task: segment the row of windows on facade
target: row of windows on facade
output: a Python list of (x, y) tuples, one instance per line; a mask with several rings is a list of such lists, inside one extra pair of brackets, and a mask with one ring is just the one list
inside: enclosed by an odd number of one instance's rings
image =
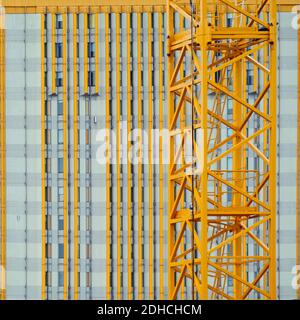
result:
[[(84, 226), (86, 231), (91, 231), (92, 229), (92, 220), (91, 215), (86, 215), (85, 218), (85, 226)], [(58, 215), (57, 227), (58, 231), (63, 231), (64, 229), (64, 217), (61, 213), (60, 215)], [(46, 224), (45, 226), (47, 231), (52, 231), (52, 222), (53, 216), (48, 214), (46, 216)], [(80, 223), (81, 219), (79, 217), (78, 220), (78, 230), (81, 230), (81, 227)], [(80, 254), (80, 252), (80, 247), (79, 249), (78, 249)], [(89, 250), (86, 251), (89, 252)], [(79, 253), (79, 257), (80, 255)], [(52, 257), (52, 254), (51, 255)]]
[[(55, 82), (55, 86), (59, 88), (63, 87), (63, 72), (61, 71), (57, 71), (56, 74)], [(95, 75), (95, 71), (88, 71), (88, 86), (91, 87), (95, 87), (95, 79), (96, 79)], [(46, 70), (45, 74), (44, 81), (46, 88), (48, 85), (48, 73)], [(81, 73), (77, 72), (77, 84), (79, 87), (80, 83), (80, 74)]]
[[(52, 202), (52, 188), (51, 186), (47, 186), (46, 188), (45, 186), (45, 201), (48, 202)], [(58, 202), (63, 202), (64, 200), (64, 188), (62, 187), (58, 187), (57, 190), (57, 198)], [(90, 187), (86, 187), (84, 188), (85, 192), (85, 202), (91, 202), (91, 189)], [(78, 187), (77, 198), (78, 198), (78, 202), (80, 202), (81, 189), (82, 188)]]
[[(88, 14), (87, 24), (87, 28), (90, 29), (95, 29), (95, 21), (96, 15), (94, 14)], [(62, 14), (56, 14), (55, 21), (55, 25), (56, 29), (61, 30), (63, 29), (63, 18)], [(77, 29), (79, 29), (80, 23), (80, 16), (78, 13), (76, 16), (76, 25)], [(45, 15), (44, 24), (44, 29), (47, 29), (48, 27), (48, 17), (49, 16)], [(52, 18), (49, 19), (52, 21)]]
[[(51, 259), (53, 258), (52, 251), (52, 247), (53, 247), (52, 243), (47, 243), (46, 246), (46, 257), (47, 259)], [(91, 259), (92, 257), (92, 248), (91, 244), (85, 244), (86, 248), (85, 253), (86, 253), (84, 258), (87, 259)], [(64, 259), (64, 243), (59, 243), (58, 246), (58, 259)], [(81, 258), (80, 251), (81, 253), (80, 249), (81, 245), (78, 245), (77, 254), (78, 252), (78, 257), (79, 259)]]
[[(45, 283), (47, 287), (50, 287), (54, 285), (52, 279), (52, 272), (48, 271), (47, 271), (45, 275), (46, 279)], [(58, 287), (63, 287), (64, 285), (64, 273), (63, 271), (59, 271), (58, 274)], [(90, 287), (91, 285), (91, 274), (90, 272), (86, 272), (86, 282), (84, 286), (85, 287)], [(82, 286), (81, 285), (81, 280), (80, 282), (81, 277), (80, 276), (80, 272), (78, 272), (78, 287)]]
[[(46, 158), (45, 161), (45, 172), (47, 173), (51, 173), (52, 171), (52, 158)], [(91, 172), (91, 159), (85, 159), (85, 172), (86, 174), (90, 174)], [(58, 173), (63, 173), (63, 158), (58, 158), (57, 161), (57, 169)], [(78, 173), (80, 173), (80, 158), (78, 158)]]
[[(51, 145), (52, 143), (51, 132), (54, 130), (49, 129), (45, 129), (45, 144), (47, 145)], [(61, 145), (64, 141), (63, 129), (58, 129), (57, 132), (57, 144)], [(90, 131), (89, 129), (85, 129), (85, 145), (89, 145), (90, 143)], [(80, 130), (78, 130), (77, 134), (78, 140), (78, 144), (80, 144)]]
[[(61, 42), (59, 42), (55, 44), (55, 57), (58, 58), (63, 58), (63, 43)], [(88, 57), (91, 58), (95, 58), (95, 43), (93, 42), (88, 42), (87, 45)], [(45, 58), (49, 57), (48, 56), (48, 44), (46, 41), (44, 44), (44, 48)], [(77, 44), (77, 58), (79, 58), (80, 49), (79, 44), (78, 42)]]
[[(57, 101), (57, 115), (59, 116), (63, 116), (63, 100), (60, 98), (58, 98)], [(52, 115), (51, 108), (51, 101), (49, 100), (45, 100), (45, 116), (50, 116)], [(90, 109), (90, 105), (89, 101), (86, 100), (85, 103), (85, 115), (90, 115), (91, 111)], [(78, 99), (77, 101), (77, 116), (81, 115), (80, 114), (80, 104)]]

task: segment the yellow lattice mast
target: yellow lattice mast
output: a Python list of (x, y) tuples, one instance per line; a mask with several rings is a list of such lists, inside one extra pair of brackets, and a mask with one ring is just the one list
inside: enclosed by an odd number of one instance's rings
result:
[[(204, 299), (276, 299), (276, 70), (276, 1), (257, 1), (254, 10), (248, 11), (243, 1), (218, 0), (211, 4), (203, 0), (184, 5), (178, 0), (171, 0), (167, 2), (168, 36), (169, 98), (170, 161), (169, 172), (169, 298), (174, 299), (180, 298), (183, 286), (188, 297)], [(184, 126), (179, 118), (183, 109), (186, 116)], [(177, 24), (178, 16), (184, 17), (185, 24)], [(257, 94), (250, 94), (254, 86)]]

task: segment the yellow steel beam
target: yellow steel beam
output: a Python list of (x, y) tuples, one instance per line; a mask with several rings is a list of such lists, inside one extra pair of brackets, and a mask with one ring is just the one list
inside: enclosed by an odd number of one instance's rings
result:
[[(164, 182), (164, 177), (163, 154), (163, 138), (160, 134), (159, 141), (159, 285), (160, 299), (163, 300), (164, 298), (164, 206), (163, 202), (164, 200), (163, 196)], [(163, 102), (163, 67), (162, 63), (163, 55), (163, 32), (162, 27), (163, 17), (163, 13), (159, 13), (158, 19), (159, 41), (159, 126), (161, 133), (163, 129), (163, 117), (164, 113)]]
[(153, 117), (153, 105), (152, 96), (153, 98), (152, 89), (153, 84), (152, 73), (153, 68), (152, 65), (152, 29), (152, 13), (148, 13), (148, 89), (148, 100), (149, 106), (148, 115), (149, 119), (148, 124), (148, 133), (149, 131), (148, 140), (148, 150), (149, 172), (149, 180), (148, 178), (149, 186), (149, 298), (151, 301), (154, 297), (153, 274), (154, 274), (153, 261), (153, 251), (154, 247), (153, 236), (153, 169), (152, 165), (153, 161), (153, 155), (152, 151), (153, 145), (152, 139)]
[(127, 169), (128, 173), (127, 182), (127, 190), (128, 188), (127, 200), (128, 230), (128, 266), (128, 300), (132, 300), (133, 296), (132, 268), (133, 263), (132, 254), (132, 207), (132, 167), (130, 155), (131, 149), (131, 145), (132, 115), (131, 89), (132, 86), (131, 71), (132, 66), (131, 63), (131, 54), (132, 56), (131, 47), (131, 16), (128, 12), (126, 16), (127, 24), (127, 130), (128, 134), (127, 147), (127, 158), (128, 164)]
[[(88, 12), (95, 13), (104, 13), (141, 12), (165, 12), (166, 10), (165, 0), (145, 0), (142, 4), (137, 0), (131, 0), (126, 2), (126, 4), (121, 0), (78, 0), (75, 2), (71, 0), (64, 0), (63, 2), (56, 0), (49, 1), (45, 0), (38, 1), (36, 0), (2, 0), (2, 4), (5, 8), (7, 14), (21, 14), (26, 13), (30, 14), (53, 13), (62, 13), (66, 12), (71, 13), (84, 13)], [(298, 4), (297, 0), (277, 0), (278, 12), (290, 12), (294, 6)], [(245, 4), (249, 12), (255, 13), (257, 16), (257, 12), (260, 11), (257, 0), (246, 0)], [(215, 8), (217, 0), (211, 0), (207, 2), (210, 8)], [(181, 2), (185, 7), (189, 7), (189, 0), (185, 0)], [(223, 11), (222, 7), (218, 10)], [(224, 14), (222, 18), (226, 18)]]
[[(237, 181), (237, 185), (242, 188), (243, 181), (242, 180), (243, 178), (240, 171), (238, 171), (242, 169), (243, 156), (243, 152), (242, 148), (237, 148), (233, 153), (233, 170), (235, 171), (233, 174), (233, 179)], [(242, 97), (243, 93), (243, 66), (242, 61), (237, 61), (233, 66), (234, 70), (233, 79), (234, 91), (238, 96)], [(233, 243), (233, 255), (237, 257), (236, 263), (234, 267), (234, 273), (241, 277), (243, 276), (241, 263), (240, 262), (240, 257), (242, 254), (242, 238), (237, 238)], [(240, 127), (242, 120), (242, 116), (243, 108), (237, 101), (233, 101), (233, 117), (235, 126), (238, 128)], [(240, 281), (234, 280), (234, 297), (238, 300), (242, 295), (242, 285)], [(233, 196), (233, 206), (241, 207), (242, 202), (242, 198), (240, 193), (235, 193)], [(235, 233), (239, 232), (241, 228), (240, 221), (240, 217), (236, 217), (236, 227), (234, 231)], [(236, 136), (233, 141), (233, 145), (238, 145), (241, 141), (241, 136)]]
[[(182, 13), (181, 1), (177, 0), (169, 0), (167, 4), (168, 28), (169, 106), (170, 148), (169, 189), (169, 297), (175, 299), (186, 280), (191, 281), (192, 298), (208, 299), (208, 292), (212, 298), (241, 299), (263, 296), (269, 299), (276, 299), (276, 180), (276, 98), (276, 4), (272, 0), (265, 1), (270, 8), (270, 16), (264, 15), (259, 20), (255, 18), (256, 23), (267, 25), (269, 30), (260, 41), (256, 41), (257, 35), (251, 31), (246, 18), (252, 13), (226, 0), (219, 0), (219, 4), (230, 6), (242, 32), (231, 33), (232, 27), (227, 27), (227, 20), (218, 11), (212, 23), (208, 23), (207, 14), (210, 9), (206, 1), (201, 0), (195, 11), (184, 8), (184, 15), (193, 25), (185, 30), (181, 23), (179, 30), (174, 24), (174, 12)], [(256, 101), (248, 100), (248, 93), (245, 89), (245, 61), (258, 67), (264, 75), (264, 83), (257, 82), (258, 97)], [(189, 139), (184, 137), (179, 144), (173, 139), (184, 132), (179, 116), (186, 104), (193, 112), (191, 122), (183, 126), (190, 137), (193, 148), (191, 160), (187, 163), (178, 163), (182, 150), (184, 150)], [(246, 159), (249, 149), (253, 149), (264, 166), (260, 166), (257, 172), (252, 171)], [(254, 59), (250, 59), (244, 51), (255, 47), (254, 53), (266, 49), (269, 58), (259, 63)], [(258, 275), (249, 281), (246, 274), (250, 271), (249, 264), (255, 262), (259, 265)], [(263, 121), (264, 126), (252, 133), (250, 119), (255, 117)], [(256, 256), (249, 257), (247, 247), (253, 240), (258, 247)], [(233, 105), (233, 117), (224, 118), (223, 112)], [(192, 56), (192, 69), (185, 68), (184, 74), (178, 71), (190, 61)], [(233, 294), (228, 288), (227, 278), (232, 278), (234, 285)], [(270, 141), (267, 145), (257, 143), (266, 135)], [(191, 242), (186, 241), (184, 246), (179, 245), (188, 233), (191, 237)], [(231, 261), (224, 263), (224, 257), (231, 255)], [(186, 207), (189, 200), (193, 208), (181, 207), (183, 202)], [(234, 132), (224, 135), (226, 127)], [(268, 233), (259, 232), (258, 236), (253, 230), (262, 231), (268, 229)], [(267, 108), (263, 107), (260, 102), (267, 100)], [(229, 191), (232, 195), (232, 200), (226, 199)], [(266, 198), (261, 195), (266, 192), (271, 196)], [(230, 142), (233, 146), (224, 147)], [(189, 41), (182, 40), (189, 37)], [(210, 259), (216, 260), (213, 264)]]
[(68, 300), (68, 180), (67, 182), (68, 176), (68, 130), (67, 121), (68, 117), (67, 112), (68, 108), (67, 107), (67, 15), (63, 13), (63, 134), (64, 138), (63, 149), (63, 163), (64, 199), (64, 269), (64, 300)]
[[(184, 102), (183, 100), (183, 105), (180, 116), (180, 127), (182, 131), (183, 132), (184, 132), (184, 129), (186, 121), (186, 115)], [(185, 19), (181, 14), (179, 22), (179, 28), (182, 30), (184, 27)], [(183, 285), (181, 287), (181, 299), (184, 300), (185, 296), (185, 291), (186, 287), (184, 282)], [(181, 242), (181, 251), (184, 252), (185, 250), (185, 244), (186, 240), (183, 235)], [(180, 70), (180, 77), (183, 78), (184, 76), (184, 67), (181, 63)], [(181, 200), (181, 208), (183, 209), (185, 205), (185, 197), (183, 196)], [(185, 162), (185, 158), (183, 152), (181, 157), (182, 163), (183, 165)], [(184, 138), (184, 133), (183, 133), (182, 138)]]
[(110, 55), (111, 52), (110, 47), (110, 42), (109, 38), (110, 30), (109, 14), (105, 13), (105, 49), (106, 47), (105, 57), (106, 73), (105, 77), (106, 81), (106, 297), (108, 300), (111, 299), (111, 251), (110, 247), (111, 243), (111, 215), (110, 217), (111, 209), (111, 190), (110, 192), (111, 185), (111, 181), (110, 174), (111, 176), (110, 157), (110, 134), (109, 134), (111, 126), (110, 121), (110, 102), (111, 104), (110, 93), (111, 89), (110, 82), (110, 62), (111, 64)]
[(95, 16), (95, 93), (98, 94), (99, 92), (99, 15), (97, 14), (93, 15)]
[(42, 290), (41, 292), (42, 300), (45, 300), (46, 296), (46, 214), (45, 191), (45, 45), (44, 47), (45, 39), (45, 30), (44, 25), (45, 19), (45, 15), (41, 13), (41, 186), (42, 184), (41, 193), (41, 197), (42, 205), (41, 203), (42, 219), (42, 277), (41, 281), (42, 285)]
[(121, 262), (122, 249), (121, 242), (121, 191), (121, 166), (120, 162), (121, 148), (121, 133), (120, 124), (121, 112), (120, 89), (120, 65), (121, 61), (120, 50), (120, 14), (116, 14), (116, 160), (117, 182), (117, 299), (120, 300), (122, 296), (121, 270), (122, 267)]
[[(200, 207), (201, 213), (201, 239), (202, 245), (201, 260), (201, 288), (200, 295), (202, 299), (208, 299), (208, 275), (207, 254), (205, 253), (203, 248), (205, 244), (207, 245), (208, 228), (207, 219), (207, 200), (208, 178), (207, 158), (206, 157), (208, 149), (207, 142), (208, 120), (207, 116), (208, 104), (207, 98), (208, 92), (208, 71), (206, 67), (208, 63), (208, 58), (207, 53), (209, 38), (207, 27), (207, 5), (204, 0), (201, 0), (200, 5), (200, 28), (204, 31), (202, 35), (199, 36), (199, 42), (201, 47), (202, 53), (200, 62), (202, 67), (201, 77), (202, 81), (201, 91), (202, 91), (200, 100), (201, 110), (201, 126), (204, 142), (202, 147), (203, 159), (203, 167), (200, 181), (201, 195), (201, 203)], [(196, 205), (193, 198), (193, 211)]]
[(143, 180), (142, 171), (142, 132), (141, 134), (143, 125), (142, 120), (142, 108), (143, 110), (142, 101), (142, 86), (141, 69), (142, 71), (141, 47), (142, 43), (141, 42), (141, 22), (142, 14), (138, 12), (137, 17), (137, 62), (138, 66), (137, 70), (138, 100), (138, 297), (140, 300), (143, 299), (143, 276), (144, 278), (143, 269), (143, 234), (142, 236), (143, 227), (142, 200), (142, 178)]
[(79, 241), (78, 236), (78, 210), (79, 206), (78, 201), (78, 107), (78, 95), (77, 88), (78, 84), (77, 73), (77, 14), (73, 14), (73, 107), (74, 105), (73, 114), (73, 121), (74, 155), (74, 191), (73, 189), (74, 195), (74, 244), (73, 248), (74, 252), (74, 300), (78, 300), (78, 262), (78, 245)]
[(51, 16), (52, 18), (52, 22), (51, 20), (52, 26), (51, 40), (52, 46), (52, 78), (51, 76), (52, 84), (52, 93), (55, 94), (56, 92), (56, 14), (52, 14)]
[[(1, 3), (6, 8), (17, 8), (24, 7), (22, 8), (39, 7), (58, 7), (63, 5), (65, 7), (72, 7), (77, 6), (84, 7), (91, 6), (91, 7), (104, 6), (164, 6), (164, 8), (166, 4), (165, 0), (141, 0), (143, 1), (135, 0), (127, 0), (125, 5), (123, 0), (75, 0), (77, 1), (69, 0), (61, 0), (63, 1), (55, 0), (2, 0)], [(277, 5), (283, 7), (289, 6), (293, 6), (299, 4), (299, 0), (277, 0)], [(257, 5), (257, 0), (246, 0), (244, 5)], [(215, 5), (219, 0), (209, 0), (206, 5)], [(189, 4), (189, 0), (184, 0), (179, 3), (187, 5)]]
[(89, 90), (88, 85), (88, 67), (89, 63), (88, 54), (88, 40), (89, 36), (88, 21), (88, 14), (86, 13), (84, 13), (84, 21), (83, 34), (84, 42), (83, 40), (84, 52), (84, 93), (87, 94), (88, 94)]

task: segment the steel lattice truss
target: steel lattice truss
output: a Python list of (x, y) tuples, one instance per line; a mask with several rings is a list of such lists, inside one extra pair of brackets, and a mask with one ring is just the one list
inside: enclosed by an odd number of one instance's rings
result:
[[(183, 6), (180, 1), (168, 1), (167, 7), (168, 19), (169, 106), (170, 152), (169, 185), (169, 295), (171, 299), (180, 299), (180, 292), (191, 289), (195, 299), (276, 299), (276, 291), (276, 119), (276, 1), (259, 0), (255, 14), (248, 12), (242, 1), (218, 0), (214, 6), (208, 6), (204, 0), (199, 0), (192, 6)], [(256, 93), (252, 95), (250, 86), (255, 86)], [(178, 24), (178, 17), (185, 22)], [(227, 110), (232, 109), (232, 114)]]

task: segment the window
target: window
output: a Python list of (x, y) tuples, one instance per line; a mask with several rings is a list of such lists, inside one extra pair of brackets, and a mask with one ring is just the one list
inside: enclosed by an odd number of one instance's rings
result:
[(62, 87), (63, 83), (63, 73), (61, 72), (56, 72), (56, 87)]
[(86, 286), (89, 287), (90, 287), (91, 281), (90, 272), (87, 272), (86, 275)]
[(62, 29), (63, 25), (62, 15), (61, 14), (57, 14), (56, 17), (56, 29)]
[(58, 101), (57, 109), (58, 107), (57, 112), (58, 116), (62, 116), (63, 114), (63, 102), (62, 101)]
[(77, 58), (79, 58), (80, 54), (80, 47), (78, 41), (77, 43)]
[(87, 174), (91, 173), (91, 160), (90, 159), (86, 159), (86, 172)]
[(95, 15), (93, 14), (88, 14), (88, 28), (90, 29), (94, 29), (95, 27)]
[(63, 52), (63, 44), (61, 43), (56, 43), (56, 58), (62, 58)]
[(52, 230), (52, 216), (50, 215), (46, 215), (46, 230)]
[(58, 173), (63, 173), (63, 158), (58, 158)]
[(80, 104), (78, 99), (77, 102), (77, 116), (80, 116)]
[(76, 16), (76, 19), (77, 29), (79, 29), (80, 23), (80, 17), (78, 13)]
[(88, 187), (86, 189), (86, 202), (90, 202), (91, 200), (91, 189), (92, 188)]
[(232, 17), (227, 17), (227, 27), (232, 27)]
[(86, 216), (86, 230), (91, 231), (91, 225), (92, 227), (91, 220), (91, 216)]
[(58, 201), (61, 202), (64, 200), (64, 188), (62, 187), (58, 187)]
[(45, 71), (44, 76), (44, 85), (47, 86), (48, 86), (48, 75), (47, 71)]
[(86, 115), (90, 115), (90, 104), (88, 100), (86, 100), (85, 103), (85, 111)]
[(89, 135), (89, 129), (86, 129), (86, 135), (85, 139), (86, 141), (85, 142), (87, 146), (90, 142)]
[(58, 285), (59, 287), (63, 287), (64, 285), (64, 273), (61, 271), (59, 271), (58, 274)]
[(95, 43), (93, 42), (89, 42), (88, 45), (88, 57), (90, 58), (94, 58), (95, 56)]
[(81, 72), (77, 71), (77, 85), (79, 88), (80, 80), (80, 73)]
[(58, 131), (58, 144), (63, 144), (63, 131), (64, 130), (60, 129)]
[(47, 58), (48, 46), (47, 42), (45, 42), (44, 45), (44, 57)]
[(47, 116), (51, 116), (51, 105), (50, 101), (46, 100), (45, 101), (45, 115)]
[(45, 14), (44, 17), (44, 29), (47, 29), (47, 14)]
[(89, 71), (88, 74), (88, 84), (90, 87), (94, 87), (95, 85), (95, 72), (93, 71)]
[(58, 229), (59, 231), (63, 231), (64, 229), (64, 221), (62, 216), (59, 216), (58, 219)]
[(47, 202), (51, 202), (52, 200), (52, 192), (51, 187), (46, 187), (45, 190), (45, 201)]
[(45, 283), (46, 281), (46, 286), (49, 286), (47, 287), (51, 286), (52, 282), (52, 273), (48, 271), (46, 271), (45, 278), (46, 278), (45, 281), (46, 279)]
[(51, 158), (46, 158), (45, 161), (46, 159), (45, 164), (45, 172), (47, 173), (51, 173)]
[(46, 258), (52, 258), (52, 245), (51, 243), (47, 243), (46, 246)]
[(64, 244), (60, 244), (62, 243), (58, 244), (58, 257), (59, 259), (63, 259), (64, 257)]
[(253, 85), (254, 81), (253, 70), (247, 70), (247, 85), (249, 86)]
[(45, 143), (46, 145), (50, 145), (51, 143), (51, 131), (49, 129), (45, 129)]
[(86, 258), (89, 259), (91, 258), (91, 246), (92, 245), (88, 244), (86, 246)]

